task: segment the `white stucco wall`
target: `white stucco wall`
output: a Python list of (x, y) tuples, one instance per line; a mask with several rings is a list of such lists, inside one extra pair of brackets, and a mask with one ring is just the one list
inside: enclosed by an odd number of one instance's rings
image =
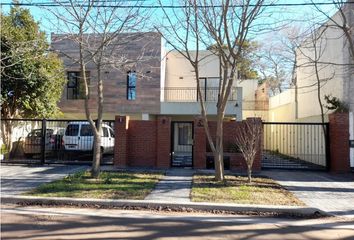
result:
[[(324, 96), (330, 94), (348, 103), (353, 110), (354, 105), (353, 103), (354, 99), (353, 95), (354, 90), (353, 77), (352, 71), (353, 67), (348, 67), (350, 60), (348, 48), (348, 43), (346, 43), (346, 39), (343, 35), (343, 31), (336, 27), (328, 26), (321, 37), (316, 41), (317, 47), (317, 53), (319, 57), (318, 72), (321, 80), (320, 97), (324, 105), (325, 103)], [(312, 38), (308, 37), (297, 51), (297, 63), (299, 67), (297, 69), (298, 93), (298, 118), (308, 118), (313, 116), (317, 116), (321, 114), (318, 98), (316, 72), (313, 64), (309, 58), (315, 59), (315, 51), (314, 51)], [(317, 35), (323, 30), (326, 25), (334, 25), (329, 21), (317, 30)], [(338, 12), (333, 17), (334, 21), (341, 22), (341, 18)], [(352, 16), (354, 11), (350, 11)]]
[[(179, 53), (175, 51), (172, 51), (167, 54), (166, 59), (166, 78), (164, 86), (166, 88), (196, 88), (197, 86), (194, 73), (193, 68), (188, 60), (183, 56)], [(217, 79), (219, 78), (219, 61), (217, 57), (209, 51), (200, 51), (200, 59), (203, 59), (200, 64), (200, 78)], [(249, 80), (248, 80), (236, 81), (235, 80), (234, 87), (241, 87), (242, 89), (243, 100), (254, 101), (255, 97), (255, 92), (257, 88), (258, 84), (258, 80), (254, 79)], [(211, 81), (207, 84), (211, 84), (209, 86), (212, 84)]]

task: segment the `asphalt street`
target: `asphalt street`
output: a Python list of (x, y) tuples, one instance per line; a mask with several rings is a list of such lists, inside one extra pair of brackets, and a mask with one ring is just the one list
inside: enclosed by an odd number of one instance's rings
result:
[(271, 218), (252, 216), (220, 215), (189, 213), (174, 213), (143, 211), (135, 211), (104, 209), (72, 208), (62, 208), (26, 207), (11, 205), (2, 205), (1, 211), (2, 239), (273, 239), (354, 239), (354, 222), (346, 218), (302, 219)]

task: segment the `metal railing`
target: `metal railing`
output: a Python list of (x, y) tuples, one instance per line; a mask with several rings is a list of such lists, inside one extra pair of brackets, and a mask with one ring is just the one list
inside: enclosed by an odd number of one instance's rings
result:
[[(197, 88), (175, 87), (168, 87), (170, 88), (165, 88), (161, 89), (164, 95), (164, 102), (198, 102), (199, 98), (198, 100)], [(215, 87), (209, 87), (207, 88), (203, 88), (202, 91), (202, 96), (205, 101), (217, 102), (219, 91), (219, 88)], [(237, 99), (237, 89), (235, 86), (231, 91), (229, 98), (230, 101), (236, 101)]]

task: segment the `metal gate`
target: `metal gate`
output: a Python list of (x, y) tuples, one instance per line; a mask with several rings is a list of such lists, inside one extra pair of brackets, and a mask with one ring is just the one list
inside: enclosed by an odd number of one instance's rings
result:
[(172, 122), (172, 126), (171, 130), (172, 132), (171, 137), (172, 135), (171, 148), (171, 167), (193, 167), (193, 122)]
[(262, 168), (292, 169), (311, 170), (327, 170), (329, 167), (329, 140), (328, 135), (329, 127), (329, 123), (311, 123), (289, 122), (288, 123), (264, 122), (263, 125), (264, 132), (263, 149)]
[[(3, 141), (4, 135), (1, 136), (1, 162), (8, 163), (43, 164), (90, 164), (92, 161), (93, 137), (93, 133), (87, 121), (83, 120), (23, 119), (2, 119), (2, 129), (8, 136), (9, 141)], [(101, 149), (104, 150), (100, 164), (113, 164), (114, 140), (114, 121), (104, 121), (103, 125)]]

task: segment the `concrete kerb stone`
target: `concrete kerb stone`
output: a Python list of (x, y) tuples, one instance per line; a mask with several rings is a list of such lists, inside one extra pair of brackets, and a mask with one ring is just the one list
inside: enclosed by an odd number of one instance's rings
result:
[(240, 213), (245, 212), (268, 213), (285, 214), (297, 216), (312, 216), (316, 215), (325, 216), (334, 216), (319, 209), (310, 207), (284, 206), (262, 205), (231, 204), (219, 203), (194, 202), (192, 203), (177, 203), (161, 201), (133, 200), (122, 200), (100, 199), (67, 198), (47, 197), (21, 196), (2, 195), (1, 198), (1, 204), (13, 204), (36, 205), (51, 205), (84, 206), (88, 206), (112, 208), (130, 208), (138, 207), (150, 209), (169, 208), (178, 210), (189, 209), (201, 211), (222, 211)]

